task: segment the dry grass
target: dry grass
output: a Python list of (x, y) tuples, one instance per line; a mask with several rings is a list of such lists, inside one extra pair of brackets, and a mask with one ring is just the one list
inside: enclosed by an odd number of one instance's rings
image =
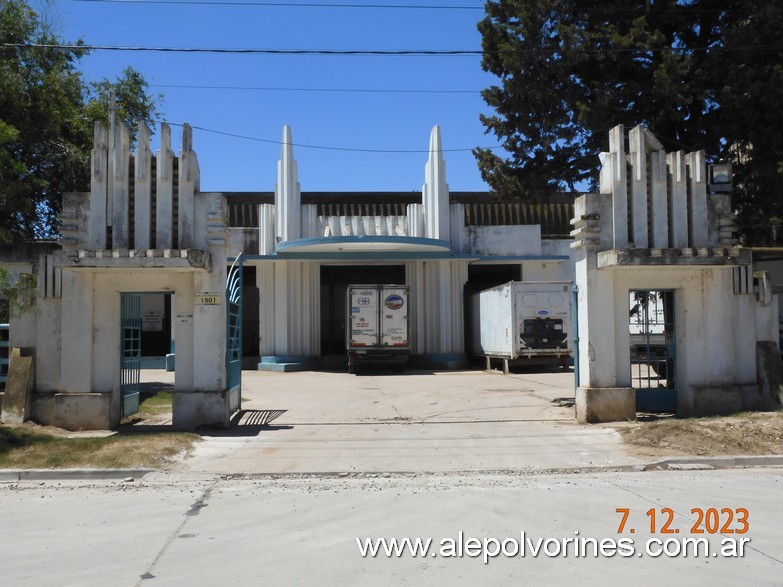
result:
[(185, 433), (117, 434), (103, 437), (72, 435), (42, 427), (26, 426), (19, 428), (0, 427), (0, 468), (26, 469), (39, 468), (158, 468), (176, 461), (187, 453), (199, 439), (198, 435)]
[(623, 436), (624, 440), (638, 452), (645, 454), (681, 454), (705, 456), (734, 455), (772, 455), (783, 454), (783, 411), (769, 413), (742, 413), (730, 416), (709, 418), (668, 418), (649, 422), (635, 422), (617, 427)]

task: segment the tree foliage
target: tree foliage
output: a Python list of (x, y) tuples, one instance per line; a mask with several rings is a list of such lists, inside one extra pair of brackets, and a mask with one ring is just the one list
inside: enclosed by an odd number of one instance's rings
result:
[(783, 5), (759, 0), (609, 0), (599, 3), (586, 0), (487, 0), (485, 18), (478, 24), (483, 40), (483, 68), (499, 77), (499, 84), (486, 89), (482, 96), (495, 113), (481, 118), (487, 130), (500, 140), (507, 156), (485, 149), (474, 150), (484, 179), (501, 198), (535, 199), (539, 194), (586, 184), (595, 189), (598, 178), (598, 153), (607, 149), (607, 130), (618, 124), (647, 126), (669, 151), (705, 149), (709, 157), (734, 162), (735, 200), (740, 229), (748, 243), (767, 241), (770, 235), (758, 226), (760, 220), (783, 215), (783, 169), (783, 43), (779, 40), (783, 24)]
[(108, 93), (112, 88), (117, 93), (120, 119), (131, 124), (141, 120), (150, 125), (155, 117), (158, 97), (150, 96), (144, 78), (130, 67), (114, 83), (107, 80), (91, 84), (86, 83), (77, 67), (79, 61), (86, 53), (80, 40), (73, 49), (54, 49), (30, 47), (10, 47), (6, 44), (63, 44), (34, 10), (23, 0), (0, 0), (0, 242), (11, 242), (34, 237), (53, 237), (57, 232), (56, 215), (61, 206), (62, 194), (67, 191), (82, 190), (89, 184), (88, 165), (92, 144), (94, 120), (108, 119)]

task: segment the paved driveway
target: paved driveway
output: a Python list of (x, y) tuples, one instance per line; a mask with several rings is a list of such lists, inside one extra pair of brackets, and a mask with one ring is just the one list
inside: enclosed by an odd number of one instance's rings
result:
[(575, 424), (573, 404), (573, 373), (561, 372), (518, 374), (476, 371), (410, 372), (403, 375), (370, 374), (361, 376), (332, 372), (271, 373), (243, 371), (243, 409), (237, 426), (228, 431), (205, 432), (205, 439), (185, 465), (189, 471), (208, 473), (283, 473), (406, 472), (552, 469), (582, 467), (626, 465), (639, 462), (625, 453), (618, 434), (610, 428)]

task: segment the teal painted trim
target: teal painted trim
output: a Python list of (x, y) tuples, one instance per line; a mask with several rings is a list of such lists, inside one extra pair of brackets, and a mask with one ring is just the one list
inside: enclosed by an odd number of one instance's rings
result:
[(152, 357), (150, 356), (146, 357), (142, 356), (141, 359), (141, 369), (165, 369), (166, 367), (167, 358), (162, 356), (160, 357)]
[[(458, 260), (475, 262), (479, 263), (497, 261), (515, 262), (532, 261), (569, 261), (569, 256), (557, 255), (498, 256), (481, 257), (474, 255), (452, 254), (445, 252), (390, 252), (359, 252), (297, 253), (288, 253), (284, 255), (246, 255), (244, 260), (251, 261), (318, 260), (444, 260)], [(234, 258), (228, 257), (227, 262), (232, 263)]]
[(523, 255), (521, 256), (496, 256), (478, 257), (477, 261), (567, 261), (570, 257), (566, 255)]
[(278, 254), (284, 254), (288, 257), (287, 249), (293, 249), (305, 246), (324, 245), (355, 244), (387, 244), (421, 246), (435, 246), (444, 249), (445, 252), (451, 252), (451, 245), (449, 241), (420, 237), (380, 236), (340, 236), (338, 237), (320, 237), (299, 239), (280, 243), (277, 248)]

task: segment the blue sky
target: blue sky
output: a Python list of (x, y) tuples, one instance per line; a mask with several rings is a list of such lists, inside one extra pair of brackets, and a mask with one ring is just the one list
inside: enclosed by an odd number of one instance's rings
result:
[[(303, 191), (420, 191), (430, 132), (434, 124), (441, 127), (450, 190), (487, 190), (469, 148), (497, 145), (495, 138), (485, 134), (478, 113), (489, 111), (478, 92), (495, 81), (480, 69), (480, 56), (302, 56), (236, 55), (94, 51), (80, 63), (86, 79), (115, 78), (127, 64), (137, 69), (164, 98), (161, 110), (166, 121), (259, 139), (254, 142), (195, 129), (194, 144), (202, 171), (201, 188), (205, 191), (273, 191), (283, 125), (291, 125), (294, 144), (337, 148), (418, 151), (414, 153), (370, 153), (294, 147)], [(481, 50), (481, 39), (476, 27), (484, 10), (427, 10), (250, 6), (98, 2), (55, 0), (51, 14), (64, 41), (83, 39), (88, 45), (167, 47), (342, 50)], [(341, 0), (346, 3), (361, 3), (482, 7), (480, 0)], [(288, 91), (188, 88), (165, 86), (200, 86), (350, 90), (401, 90), (406, 93)], [(175, 149), (179, 148), (180, 128), (173, 127)], [(419, 93), (423, 89), (466, 93)]]

